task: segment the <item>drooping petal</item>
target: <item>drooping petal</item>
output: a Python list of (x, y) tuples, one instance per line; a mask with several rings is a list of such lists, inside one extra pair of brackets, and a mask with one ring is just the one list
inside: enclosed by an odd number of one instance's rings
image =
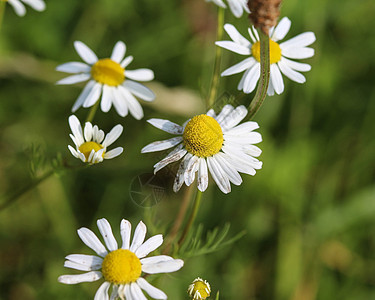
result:
[(179, 135), (183, 133), (183, 129), (182, 126), (179, 125), (168, 120), (160, 119), (153, 118), (146, 121), (155, 127), (169, 133)]
[(163, 159), (154, 165), (154, 174), (169, 164), (179, 160), (187, 153), (187, 149), (183, 149), (183, 144), (180, 144), (173, 150)]
[(141, 289), (142, 289), (147, 292), (147, 293), (151, 298), (156, 299), (160, 299), (162, 300), (167, 299), (167, 295), (164, 292), (148, 283), (144, 278), (140, 277), (137, 281), (137, 283)]
[(198, 178), (197, 177), (198, 185), (198, 189), (202, 192), (203, 192), (207, 189), (208, 185), (208, 172), (206, 160), (205, 158), (201, 158), (199, 159)]
[(153, 152), (168, 149), (182, 142), (182, 137), (180, 136), (176, 137), (174, 137), (167, 140), (159, 141), (154, 142), (149, 144), (143, 148), (142, 147), (141, 153)]
[(70, 127), (73, 134), (78, 145), (80, 145), (84, 143), (84, 139), (82, 129), (80, 122), (76, 116), (75, 115), (71, 115), (68, 120), (69, 124)]
[(100, 102), (101, 108), (101, 110), (104, 112), (108, 112), (110, 109), (112, 104), (113, 94), (113, 87), (111, 87), (107, 85), (103, 85), (103, 89), (101, 103)]
[(142, 107), (134, 96), (123, 86), (118, 86), (119, 90), (123, 95), (123, 96), (126, 100), (128, 108), (130, 112), (133, 116), (135, 119), (140, 120), (142, 117), (143, 119), (143, 111)]
[(127, 100), (121, 91), (121, 90), (120, 86), (116, 87), (118, 88), (112, 89), (114, 95), (113, 99), (112, 97), (113, 104), (117, 112), (120, 116), (124, 117), (128, 115), (128, 107)]
[(145, 101), (153, 101), (155, 98), (155, 94), (148, 88), (142, 84), (139, 83), (131, 80), (125, 80), (125, 83), (124, 81), (123, 86), (131, 92), (131, 93)]
[(220, 166), (225, 174), (227, 175), (229, 180), (234, 184), (236, 185), (240, 185), (242, 183), (242, 179), (241, 177), (235, 168), (227, 161), (226, 156), (224, 153), (218, 152), (214, 157), (216, 161)]
[(96, 293), (94, 299), (95, 300), (109, 300), (109, 298), (108, 291), (111, 284), (110, 282), (105, 281), (99, 288)]
[(284, 84), (282, 76), (277, 64), (271, 64), (270, 69), (270, 80), (274, 89), (277, 94), (281, 94), (284, 90)]
[(101, 92), (102, 88), (102, 84), (98, 83), (95, 83), (90, 92), (87, 96), (82, 106), (86, 108), (89, 107), (90, 107), (96, 103), (99, 99)]
[(144, 295), (142, 291), (138, 285), (137, 283), (133, 282), (134, 283), (130, 283), (130, 290), (132, 298), (130, 299), (139, 300), (147, 300), (147, 299)]
[(252, 92), (255, 88), (258, 81), (260, 77), (260, 63), (255, 63), (251, 69), (249, 71), (244, 79), (243, 86), (243, 92), (247, 94)]
[(303, 83), (307, 80), (306, 79), (303, 75), (289, 67), (287, 63), (284, 62), (286, 61), (280, 60), (278, 63), (278, 65), (282, 73), (289, 78), (294, 81), (298, 83)]
[(86, 101), (87, 97), (91, 92), (96, 83), (93, 79), (86, 84), (86, 85), (83, 90), (74, 104), (72, 108), (72, 112), (75, 112), (78, 108), (82, 106), (85, 101)]
[(230, 183), (228, 178), (220, 166), (217, 162), (214, 157), (208, 157), (207, 160), (208, 167), (210, 171), (210, 173), (212, 177), (217, 184), (219, 188), (222, 192), (226, 194), (230, 192), (231, 188)]

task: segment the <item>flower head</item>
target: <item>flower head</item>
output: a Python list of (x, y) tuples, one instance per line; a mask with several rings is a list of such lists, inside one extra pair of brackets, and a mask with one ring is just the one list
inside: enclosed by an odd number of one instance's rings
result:
[(182, 126), (166, 120), (158, 119), (149, 119), (149, 123), (162, 130), (178, 136), (167, 140), (154, 142), (144, 147), (142, 153), (165, 150), (176, 146), (164, 159), (154, 165), (155, 173), (169, 164), (182, 159), (175, 180), (173, 188), (176, 193), (184, 183), (188, 186), (194, 183), (196, 171), (199, 191), (205, 191), (208, 185), (208, 170), (222, 192), (227, 193), (231, 191), (230, 181), (237, 186), (243, 182), (239, 172), (255, 175), (257, 169), (262, 168), (262, 162), (256, 159), (261, 153), (260, 149), (252, 144), (260, 143), (262, 139), (260, 133), (252, 132), (260, 126), (255, 122), (248, 122), (238, 125), (248, 112), (243, 105), (236, 108), (230, 105), (225, 105), (220, 114), (216, 115), (212, 109), (205, 114), (195, 116)]
[(42, 0), (0, 0), (3, 1), (7, 2), (11, 5), (18, 16), (24, 16), (26, 13), (26, 9), (23, 3), (27, 4), (37, 11), (44, 11), (46, 7), (45, 2)]
[[(287, 34), (291, 26), (291, 22), (288, 18), (284, 17), (275, 28), (270, 28), (270, 38), (269, 42), (270, 48), (270, 80), (268, 90), (268, 95), (281, 94), (284, 90), (284, 83), (281, 73), (292, 80), (299, 83), (303, 83), (307, 80), (300, 72), (305, 72), (310, 70), (311, 66), (307, 64), (294, 61), (289, 59), (304, 59), (314, 56), (314, 49), (307, 47), (315, 41), (315, 36), (313, 32), (305, 32), (283, 43), (279, 43)], [(222, 72), (221, 76), (227, 76), (239, 73), (245, 71), (238, 85), (238, 90), (243, 90), (244, 93), (251, 93), (255, 88), (260, 76), (260, 44), (258, 34), (254, 27), (248, 29), (251, 40), (251, 42), (240, 34), (234, 26), (226, 23), (223, 27), (233, 41), (217, 41), (216, 45), (242, 55), (250, 56), (248, 58)]]
[[(229, 5), (230, 9), (234, 16), (238, 18), (241, 17), (244, 11), (248, 13), (250, 13), (250, 11), (247, 4), (247, 0), (227, 0), (227, 1)], [(217, 5), (221, 7), (226, 8), (226, 6), (223, 0), (206, 0), (206, 2), (213, 2)]]
[(79, 236), (84, 243), (99, 255), (88, 255), (74, 254), (66, 256), (65, 267), (88, 272), (77, 275), (63, 275), (58, 278), (59, 282), (67, 284), (75, 284), (83, 282), (90, 282), (98, 280), (103, 277), (104, 281), (96, 292), (95, 299), (108, 299), (108, 291), (112, 285), (111, 299), (119, 298), (129, 300), (146, 299), (142, 291), (143, 290), (151, 297), (155, 299), (168, 299), (164, 292), (148, 283), (145, 279), (141, 277), (142, 273), (153, 274), (174, 272), (180, 269), (183, 265), (183, 261), (164, 255), (145, 257), (150, 253), (158, 248), (163, 242), (163, 238), (161, 234), (152, 237), (144, 242), (147, 229), (145, 224), (141, 221), (135, 229), (133, 240), (130, 245), (131, 225), (129, 221), (122, 219), (120, 229), (122, 240), (122, 245), (120, 249), (113, 234), (111, 227), (107, 220), (103, 218), (97, 221), (98, 228), (104, 240), (106, 248), (93, 232), (87, 228), (81, 228), (77, 231)]
[(188, 292), (189, 296), (194, 300), (204, 300), (210, 296), (211, 290), (210, 284), (205, 280), (201, 279), (202, 278), (198, 277), (189, 285)]
[(73, 156), (91, 164), (102, 162), (105, 159), (110, 159), (119, 155), (123, 152), (123, 148), (119, 147), (107, 152), (107, 147), (117, 140), (124, 128), (120, 125), (117, 125), (105, 136), (104, 132), (99, 129), (97, 125), (93, 126), (90, 122), (86, 122), (84, 132), (78, 119), (74, 114), (69, 117), (69, 123), (72, 133), (70, 136), (76, 147), (76, 149), (69, 145), (68, 147)]
[(101, 98), (101, 108), (103, 112), (108, 112), (113, 105), (120, 116), (126, 116), (129, 112), (137, 119), (143, 118), (143, 109), (135, 97), (136, 96), (146, 101), (152, 101), (156, 98), (154, 94), (150, 89), (135, 81), (149, 81), (153, 79), (154, 75), (153, 71), (145, 68), (134, 70), (128, 70), (127, 67), (133, 60), (132, 56), (125, 57), (126, 50), (126, 46), (122, 41), (117, 42), (113, 50), (110, 58), (99, 59), (92, 50), (79, 40), (74, 43), (76, 51), (85, 63), (79, 62), (70, 62), (57, 66), (58, 71), (75, 74), (67, 77), (57, 82), (57, 84), (72, 84), (89, 80), (73, 106), (72, 111), (75, 112), (78, 108), (82, 106), (86, 108), (93, 105)]

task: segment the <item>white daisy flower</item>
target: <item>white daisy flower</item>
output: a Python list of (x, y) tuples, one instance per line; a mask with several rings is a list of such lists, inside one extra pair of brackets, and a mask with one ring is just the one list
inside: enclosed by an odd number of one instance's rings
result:
[(184, 183), (189, 186), (193, 183), (197, 172), (198, 189), (203, 192), (208, 188), (208, 170), (222, 192), (227, 193), (231, 191), (230, 181), (237, 186), (243, 182), (239, 172), (255, 175), (257, 169), (262, 168), (262, 162), (255, 158), (261, 154), (261, 150), (253, 145), (262, 141), (261, 134), (252, 131), (260, 127), (256, 122), (248, 122), (238, 125), (247, 113), (247, 109), (242, 105), (235, 108), (230, 105), (225, 105), (220, 114), (216, 115), (212, 109), (205, 114), (195, 116), (182, 126), (164, 119), (153, 119), (147, 120), (150, 124), (162, 130), (178, 136), (167, 140), (154, 142), (144, 147), (141, 151), (143, 153), (164, 150), (177, 146), (164, 159), (154, 165), (155, 173), (169, 164), (182, 159), (175, 180), (173, 188), (176, 193)]
[(79, 62), (69, 62), (58, 66), (55, 70), (75, 74), (58, 81), (57, 84), (72, 84), (89, 80), (89, 81), (77, 99), (72, 109), (72, 113), (82, 106), (86, 108), (94, 105), (101, 96), (101, 111), (108, 112), (113, 104), (118, 114), (123, 117), (127, 115), (129, 111), (138, 120), (143, 117), (143, 109), (135, 97), (136, 96), (146, 101), (152, 101), (156, 98), (154, 94), (150, 89), (135, 81), (149, 81), (154, 79), (154, 74), (152, 70), (143, 68), (134, 70), (126, 70), (127, 66), (133, 61), (132, 55), (124, 58), (126, 51), (126, 46), (122, 41), (118, 41), (113, 50), (110, 58), (98, 59), (94, 52), (83, 43), (77, 40), (74, 44), (76, 51), (85, 63)]
[(194, 300), (204, 300), (210, 296), (211, 290), (210, 284), (205, 280), (201, 279), (202, 278), (198, 277), (189, 285), (188, 292), (189, 296)]
[[(147, 300), (142, 291), (143, 289), (149, 296), (155, 299), (167, 299), (166, 293), (148, 283), (145, 279), (141, 277), (142, 272), (149, 274), (168, 273), (177, 271), (183, 266), (184, 262), (179, 259), (174, 259), (170, 256), (162, 255), (145, 257), (150, 253), (158, 248), (163, 242), (163, 238), (161, 234), (153, 236), (144, 242), (147, 229), (145, 225), (141, 220), (135, 230), (133, 240), (130, 245), (131, 231), (131, 223), (124, 219), (121, 222), (120, 229), (122, 240), (122, 246), (119, 248), (108, 221), (104, 218), (97, 221), (97, 225), (105, 243), (106, 248), (101, 242), (95, 234), (89, 228), (79, 228), (78, 234), (82, 241), (100, 256), (90, 255), (74, 254), (66, 256), (65, 267), (89, 272), (77, 275), (63, 275), (58, 278), (59, 282), (67, 284), (75, 284), (83, 282), (91, 282), (96, 281), (103, 277), (105, 281), (101, 285), (97, 291), (94, 300), (104, 300), (115, 299), (119, 297), (124, 300)], [(109, 299), (108, 291), (112, 285), (112, 291)]]
[(119, 147), (107, 152), (107, 147), (109, 146), (117, 140), (123, 131), (123, 127), (118, 124), (105, 136), (105, 133), (99, 129), (97, 125), (93, 126), (90, 122), (86, 122), (84, 132), (78, 119), (74, 114), (69, 117), (69, 123), (72, 133), (70, 136), (74, 143), (76, 148), (75, 149), (69, 145), (68, 147), (73, 156), (91, 164), (102, 162), (105, 159), (110, 159), (119, 155), (123, 152), (123, 148)]
[(26, 14), (26, 9), (24, 4), (23, 3), (27, 4), (37, 11), (44, 11), (46, 7), (45, 2), (42, 0), (0, 0), (3, 1), (8, 2), (13, 8), (15, 12), (17, 15), (22, 17), (23, 16)]
[[(307, 47), (316, 40), (314, 32), (305, 32), (289, 40), (279, 44), (278, 41), (284, 38), (290, 29), (291, 21), (285, 16), (275, 28), (270, 28), (270, 38), (269, 42), (270, 48), (270, 80), (268, 90), (268, 95), (281, 94), (284, 90), (284, 83), (281, 73), (296, 82), (303, 83), (306, 81), (305, 77), (297, 71), (304, 72), (311, 70), (311, 66), (307, 64), (294, 61), (289, 59), (304, 59), (314, 56), (314, 49)], [(260, 76), (260, 47), (259, 36), (254, 27), (248, 29), (251, 40), (251, 42), (240, 34), (234, 26), (226, 23), (223, 27), (233, 41), (217, 41), (216, 45), (242, 55), (251, 56), (222, 72), (221, 76), (227, 76), (245, 71), (238, 85), (238, 90), (243, 90), (244, 93), (251, 93), (255, 88)]]
[[(249, 14), (251, 12), (250, 11), (247, 4), (247, 0), (227, 0), (227, 1), (229, 5), (230, 9), (234, 16), (238, 18), (241, 17), (244, 11)], [(221, 7), (226, 8), (227, 7), (224, 2), (223, 0), (206, 0), (206, 2), (213, 2), (217, 5)]]

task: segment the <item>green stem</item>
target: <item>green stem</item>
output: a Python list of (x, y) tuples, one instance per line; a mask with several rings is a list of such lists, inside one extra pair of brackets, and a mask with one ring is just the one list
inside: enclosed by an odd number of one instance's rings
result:
[(203, 194), (201, 191), (197, 190), (197, 193), (195, 199), (193, 208), (191, 214), (183, 232), (181, 237), (178, 242), (178, 246), (181, 246), (190, 230), (192, 226), (198, 212), (200, 206), (202, 195)]
[(91, 123), (94, 118), (95, 115), (100, 103), (100, 99), (98, 99), (98, 100), (91, 108), (85, 122), (89, 122)]
[(270, 65), (269, 42), (269, 36), (259, 30), (260, 42), (260, 54), (261, 72), (260, 79), (256, 93), (254, 97), (249, 106), (248, 111), (249, 109), (248, 119), (252, 119), (260, 108), (267, 94), (268, 87), (269, 83), (270, 71)]
[[(212, 107), (214, 105), (217, 95), (220, 76), (220, 65), (222, 53), (222, 48), (217, 46), (215, 52), (214, 71), (211, 84), (210, 92), (207, 104), (208, 108)], [(220, 7), (218, 7), (218, 23), (216, 40), (218, 41), (222, 40), (223, 35), (224, 17), (224, 8)]]
[(40, 177), (34, 180), (30, 183), (21, 189), (12, 194), (5, 196), (1, 197), (4, 199), (0, 205), (0, 211), (4, 209), (20, 197), (37, 186), (55, 173), (55, 170), (51, 170), (46, 173)]
[(0, 0), (0, 30), (1, 30), (3, 18), (5, 10), (6, 1), (4, 1)]

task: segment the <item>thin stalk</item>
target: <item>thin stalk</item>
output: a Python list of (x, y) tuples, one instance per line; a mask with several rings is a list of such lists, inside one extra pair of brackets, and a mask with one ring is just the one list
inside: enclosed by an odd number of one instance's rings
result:
[(269, 42), (269, 36), (259, 30), (260, 42), (260, 53), (261, 73), (258, 87), (255, 95), (248, 108), (249, 112), (248, 119), (252, 119), (260, 108), (267, 94), (268, 87), (269, 83), (270, 71), (270, 65)]
[(183, 232), (181, 237), (178, 242), (178, 246), (181, 246), (190, 230), (192, 226), (198, 212), (200, 206), (202, 195), (203, 194), (201, 191), (197, 190), (193, 208), (191, 214)]
[[(219, 83), (220, 75), (220, 65), (222, 53), (222, 48), (217, 46), (215, 52), (214, 71), (211, 84), (211, 85), (209, 97), (207, 103), (208, 108), (212, 107), (214, 105), (217, 95)], [(216, 40), (218, 41), (222, 40), (223, 35), (224, 17), (224, 8), (220, 7), (218, 7), (218, 18), (217, 33)]]
[(7, 207), (20, 197), (29, 191), (33, 189), (41, 183), (47, 179), (55, 173), (55, 170), (51, 170), (46, 173), (32, 181), (32, 182), (21, 189), (12, 194), (6, 195), (1, 198), (3, 198), (0, 205), (0, 211), (6, 208)]
[(91, 108), (85, 122), (90, 122), (90, 124), (93, 120), (100, 103), (100, 99), (98, 99), (98, 100)]
[(0, 30), (1, 30), (3, 19), (4, 14), (6, 5), (6, 1), (4, 1), (0, 0)]

